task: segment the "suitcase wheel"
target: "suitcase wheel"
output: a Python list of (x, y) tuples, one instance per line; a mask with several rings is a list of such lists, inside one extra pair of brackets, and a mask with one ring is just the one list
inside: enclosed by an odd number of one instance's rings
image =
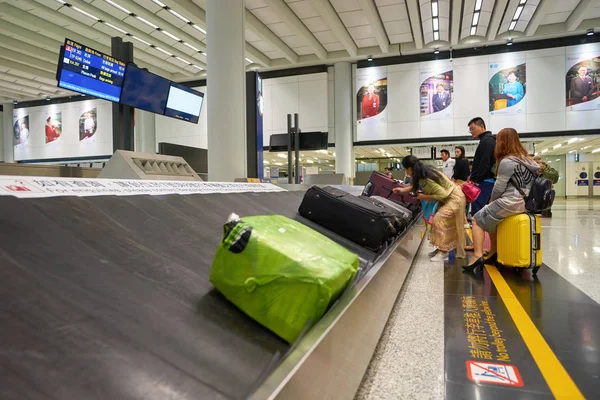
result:
[(540, 267), (538, 266), (537, 266), (533, 268), (532, 271), (532, 276), (535, 276), (533, 277), (537, 276), (537, 273)]

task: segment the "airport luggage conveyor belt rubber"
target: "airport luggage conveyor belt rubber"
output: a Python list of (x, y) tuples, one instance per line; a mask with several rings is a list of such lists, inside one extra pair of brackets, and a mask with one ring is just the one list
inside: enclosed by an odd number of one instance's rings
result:
[[(231, 305), (216, 291), (208, 280), (212, 259), (222, 235), (222, 227), (229, 214), (250, 215), (280, 214), (296, 219), (303, 191), (270, 193), (206, 194), (195, 195), (58, 197), (22, 199), (0, 195), (0, 372), (0, 398), (57, 399), (167, 399), (315, 398), (311, 389), (344, 395), (335, 379), (350, 383), (344, 398), (351, 398), (359, 384), (423, 236), (422, 223), (417, 222), (380, 257), (305, 220), (301, 220), (360, 255), (362, 269), (373, 264), (372, 270), (350, 289), (313, 329), (292, 347)], [(321, 351), (336, 353), (311, 365), (309, 356), (319, 346), (330, 346)], [(346, 353), (352, 340), (361, 341), (364, 349), (350, 358)], [(326, 362), (347, 363), (358, 371), (341, 373)], [(381, 268), (392, 259), (394, 268)], [(353, 313), (343, 313), (352, 307), (360, 307)], [(311, 372), (317, 364), (326, 370)], [(334, 335), (336, 322), (341, 331)]]

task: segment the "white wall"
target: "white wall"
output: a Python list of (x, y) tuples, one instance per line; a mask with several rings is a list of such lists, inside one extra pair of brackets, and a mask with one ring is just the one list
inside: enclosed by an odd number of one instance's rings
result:
[[(388, 105), (380, 115), (362, 121), (357, 127), (357, 141), (372, 140), (414, 139), (438, 137), (468, 136), (467, 123), (472, 117), (481, 116), (494, 133), (505, 127), (513, 127), (520, 132), (536, 132), (570, 130), (596, 129), (600, 127), (600, 109), (585, 111), (568, 111), (565, 102), (566, 70), (577, 61), (567, 61), (567, 58), (584, 53), (600, 55), (600, 43), (522, 52), (514, 52), (484, 56), (453, 59), (451, 64), (448, 59), (419, 63), (392, 65), (385, 67), (361, 68), (356, 70), (355, 94), (365, 82), (386, 77), (388, 86)], [(515, 64), (526, 61), (526, 94), (520, 104), (524, 102), (524, 112), (512, 115), (490, 114), (488, 107), (488, 86), (491, 63)], [(419, 107), (419, 90), (423, 77), (420, 71), (437, 69), (443, 71), (446, 67), (454, 72), (453, 112), (448, 119), (433, 119), (421, 117)], [(353, 101), (356, 109), (356, 94)]]
[[(97, 156), (104, 156), (112, 154), (112, 103), (103, 100), (91, 99), (84, 101), (15, 109), (12, 118), (13, 124), (19, 119), (29, 116), (29, 138), (24, 142), (14, 146), (14, 161)], [(93, 109), (97, 111), (96, 126), (96, 132), (90, 139), (80, 140), (79, 121), (81, 115)], [(62, 134), (57, 140), (45, 144), (45, 126), (47, 117), (55, 115), (59, 112), (62, 116)]]
[(298, 113), (300, 129), (306, 132), (315, 131), (330, 132), (329, 143), (333, 142), (333, 131), (330, 127), (334, 120), (330, 115), (329, 99), (333, 100), (333, 96), (328, 93), (333, 91), (333, 84), (332, 77), (328, 77), (328, 73), (322, 73), (267, 79), (263, 80), (264, 90), (264, 104), (265, 108), (263, 117), (264, 125), (264, 145), (268, 147), (271, 134), (287, 133), (287, 114)]
[(158, 143), (164, 142), (205, 149), (207, 149), (207, 113), (209, 97), (205, 87), (195, 87), (194, 89), (204, 93), (204, 100), (198, 124), (194, 124), (159, 115), (156, 115), (156, 151), (158, 151)]

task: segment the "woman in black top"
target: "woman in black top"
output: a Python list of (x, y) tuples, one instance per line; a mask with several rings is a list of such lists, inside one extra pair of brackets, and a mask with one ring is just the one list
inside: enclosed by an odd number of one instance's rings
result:
[(455, 149), (455, 158), (456, 162), (454, 167), (454, 171), (452, 179), (460, 183), (467, 181), (470, 174), (469, 169), (469, 161), (465, 157), (465, 150), (463, 146), (456, 146)]

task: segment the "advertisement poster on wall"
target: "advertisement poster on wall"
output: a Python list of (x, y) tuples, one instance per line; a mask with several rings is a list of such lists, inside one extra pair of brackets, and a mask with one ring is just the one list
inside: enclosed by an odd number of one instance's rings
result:
[(28, 140), (30, 135), (30, 131), (29, 129), (30, 125), (29, 120), (29, 114), (21, 117), (13, 117), (14, 122), (13, 126), (14, 140), (14, 144), (15, 148), (19, 147), (23, 147)]
[(436, 69), (424, 69), (420, 71), (421, 84), (419, 89), (420, 109), (420, 116), (422, 120), (445, 119), (453, 119), (453, 108), (452, 103), (454, 91), (453, 78), (453, 70), (439, 67)]
[(97, 130), (97, 108), (87, 110), (83, 111), (79, 117), (79, 141), (91, 142), (95, 141), (95, 134)]
[(600, 52), (596, 53), (588, 53), (568, 55), (566, 59), (566, 107), (568, 111), (577, 111), (600, 110)]
[(522, 114), (526, 113), (526, 98), (525, 100), (527, 86), (526, 79), (526, 62), (504, 61), (489, 64), (489, 110), (491, 115), (499, 115)]
[(357, 75), (357, 80), (356, 84), (357, 90), (357, 139), (360, 141), (379, 139), (386, 136), (387, 124), (387, 103), (388, 99), (387, 84), (387, 77), (385, 72), (379, 72), (362, 70), (363, 75)]
[(46, 117), (45, 122), (45, 143), (47, 144), (52, 143), (56, 141), (61, 137), (62, 131), (62, 112), (56, 112)]

